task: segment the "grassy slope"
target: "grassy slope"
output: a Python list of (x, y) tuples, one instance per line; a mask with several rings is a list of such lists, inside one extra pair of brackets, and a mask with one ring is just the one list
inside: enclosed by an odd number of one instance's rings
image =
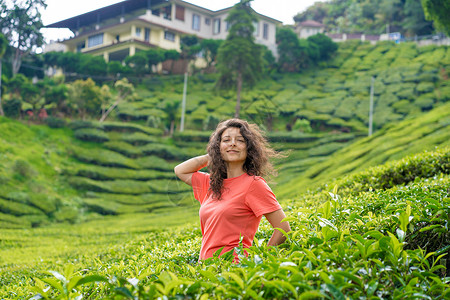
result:
[[(198, 226), (183, 226), (175, 230), (150, 232), (118, 245), (113, 245), (114, 241), (97, 256), (90, 254), (69, 259), (63, 256), (57, 261), (45, 261), (33, 266), (35, 270), (14, 269), (14, 265), (8, 266), (0, 278), (0, 296), (8, 298), (20, 298), (29, 295), (32, 282), (29, 276), (36, 276), (42, 279), (51, 276), (40, 272), (49, 268), (62, 273), (72, 264), (77, 275), (99, 275), (125, 279), (112, 282), (112, 287), (102, 284), (89, 284), (76, 290), (101, 299), (108, 295), (116, 294), (119, 300), (125, 296), (114, 288), (121, 287), (136, 296), (140, 293), (142, 298), (150, 297), (153, 287), (157, 295), (199, 297), (204, 293), (213, 298), (233, 298), (244, 294), (251, 298), (297, 298), (298, 294), (305, 297), (362, 298), (370, 295), (387, 299), (409, 296), (418, 298), (446, 299), (449, 295), (449, 285), (444, 282), (445, 270), (430, 266), (437, 256), (432, 254), (427, 263), (426, 252), (436, 251), (448, 244), (448, 229), (446, 235), (433, 230), (422, 233), (421, 228), (433, 224), (439, 228), (444, 226), (449, 214), (447, 191), (450, 187), (449, 168), (449, 147), (435, 153), (427, 153), (365, 172), (377, 182), (379, 188), (371, 189), (372, 184), (356, 176), (351, 183), (364, 188), (364, 192), (350, 188), (339, 193), (340, 198), (323, 198), (327, 191), (316, 194), (304, 194), (286, 210), (292, 226), (291, 239), (288, 244), (275, 250), (263, 246), (270, 236), (271, 228), (267, 221), (263, 222), (256, 237), (263, 244), (251, 250), (251, 260), (242, 259), (242, 266), (225, 261), (210, 261), (203, 264), (196, 263), (201, 240)], [(389, 183), (391, 179), (402, 180), (399, 170), (409, 169), (416, 176), (401, 182), (409, 185), (396, 185), (383, 189), (380, 184)], [(432, 158), (439, 156), (445, 164), (445, 169), (435, 165)], [(93, 232), (89, 231), (81, 235), (98, 234), (98, 226), (92, 226)], [(406, 237), (399, 231), (400, 227), (407, 232)], [(406, 238), (404, 247), (398, 242)], [(429, 239), (434, 233), (433, 244)], [(444, 170), (447, 174), (439, 174), (440, 170)], [(97, 243), (92, 243), (91, 247), (98, 247)], [(411, 207), (410, 218), (407, 212)]]
[[(197, 207), (194, 203), (186, 208), (172, 209), (165, 213), (153, 214), (137, 214), (103, 217), (84, 223), (72, 225), (57, 224), (44, 228), (2, 230), (2, 240), (0, 250), (1, 275), (0, 280), (4, 284), (9, 284), (17, 290), (23, 290), (17, 284), (18, 280), (30, 283), (30, 274), (36, 275), (48, 269), (56, 269), (61, 270), (63, 264), (69, 261), (73, 262), (81, 268), (90, 268), (97, 257), (113, 257), (117, 251), (131, 251), (120, 254), (126, 257), (132, 253), (137, 241), (147, 240), (146, 236), (152, 236), (158, 242), (163, 223), (164, 228), (181, 224), (191, 224), (197, 220)], [(339, 171), (337, 167), (344, 167), (346, 163), (355, 159), (354, 153), (362, 153), (358, 158), (361, 165), (354, 169), (362, 170), (367, 166), (373, 165), (393, 157), (400, 157), (408, 153), (413, 153), (432, 148), (437, 144), (448, 145), (448, 105), (444, 105), (442, 109), (430, 112), (418, 118), (405, 121), (379, 132), (373, 137), (358, 141), (350, 148), (345, 149), (334, 154), (322, 164), (326, 166), (331, 166), (318, 176), (323, 182), (331, 179), (335, 174), (342, 175), (344, 171)], [(292, 180), (291, 184), (297, 183), (290, 191), (283, 194), (281, 188), (289, 189), (289, 185), (281, 183), (275, 188), (280, 200), (293, 199), (298, 199), (295, 195), (299, 190), (311, 187), (302, 180), (298, 181)], [(196, 228), (191, 236), (196, 242), (190, 250), (189, 256), (195, 256), (197, 252), (199, 233)], [(377, 148), (375, 142), (391, 143), (393, 151)], [(405, 145), (403, 140), (397, 137), (415, 140), (403, 148), (396, 144)], [(173, 253), (167, 253), (157, 259), (172, 257)], [(419, 128), (421, 133), (410, 137), (406, 132), (419, 132)], [(434, 134), (430, 134), (423, 128), (433, 128)], [(266, 223), (262, 234), (266, 237), (268, 228)], [(297, 207), (302, 204), (295, 201), (290, 203)], [(182, 248), (176, 253), (181, 253), (186, 250)], [(27, 130), (25, 125), (22, 131)], [(163, 260), (158, 262), (164, 264)], [(337, 174), (331, 171), (336, 170)]]
[[(450, 102), (434, 110), (416, 118), (412, 118), (390, 126), (375, 133), (373, 136), (361, 139), (352, 144), (333, 153), (327, 160), (311, 165), (305, 172), (298, 174), (290, 169), (283, 173), (283, 164), (280, 164), (280, 174), (279, 183), (276, 187), (277, 196), (281, 198), (293, 197), (307, 190), (324, 183), (333, 178), (342, 176), (376, 165), (411, 154), (427, 150), (432, 150), (435, 146), (442, 145), (450, 145)], [(298, 160), (298, 165), (301, 166), (304, 160)]]

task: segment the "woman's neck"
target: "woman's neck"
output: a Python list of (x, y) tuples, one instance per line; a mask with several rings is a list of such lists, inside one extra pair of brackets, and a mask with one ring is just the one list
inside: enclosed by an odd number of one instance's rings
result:
[(243, 164), (238, 164), (238, 165), (230, 163), (227, 163), (227, 178), (232, 178), (240, 176), (246, 172), (243, 169)]

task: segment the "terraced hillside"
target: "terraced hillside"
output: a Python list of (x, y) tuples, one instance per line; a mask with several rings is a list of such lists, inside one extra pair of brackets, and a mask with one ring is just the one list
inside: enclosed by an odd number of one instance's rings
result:
[[(392, 124), (375, 133), (373, 136), (360, 139), (347, 147), (340, 149), (326, 157), (314, 156), (307, 156), (321, 146), (311, 148), (306, 151), (297, 151), (280, 164), (280, 174), (276, 190), (279, 197), (294, 197), (308, 189), (312, 189), (333, 179), (356, 172), (368, 167), (373, 166), (426, 150), (432, 150), (435, 146), (450, 146), (450, 103), (446, 103), (435, 109), (416, 118), (410, 118), (396, 124)], [(301, 172), (297, 171), (300, 167)]]
[(192, 205), (189, 190), (174, 177), (173, 168), (176, 162), (187, 157), (186, 151), (194, 153), (198, 150), (188, 149), (182, 150), (169, 145), (158, 130), (133, 124), (111, 123), (102, 124), (79, 121), (72, 122), (69, 129), (52, 129), (46, 126), (30, 126), (5, 118), (0, 118), (0, 201), (0, 228), (23, 228), (40, 226), (55, 222), (79, 222), (98, 218), (102, 215), (146, 213), (158, 211), (171, 210), (184, 204)]
[[(308, 120), (315, 130), (336, 130), (356, 132), (367, 132), (371, 78), (375, 76), (374, 87), (374, 128), (377, 130), (388, 124), (428, 111), (444, 103), (450, 99), (449, 69), (450, 65), (450, 47), (444, 46), (417, 47), (415, 43), (404, 43), (398, 44), (383, 42), (374, 45), (355, 42), (340, 43), (337, 55), (330, 62), (300, 74), (283, 75), (275, 74), (269, 79), (260, 81), (253, 90), (242, 93), (242, 117), (278, 131), (293, 127), (297, 118)], [(119, 106), (119, 117), (125, 120), (148, 121), (155, 125), (155, 118), (160, 119), (167, 126), (177, 113), (174, 107), (179, 111), (183, 88), (183, 77), (171, 77), (169, 78), (154, 78), (144, 81), (142, 85), (143, 92), (140, 100)], [(199, 75), (189, 78), (189, 82), (186, 111), (187, 115), (187, 128), (200, 130), (211, 129), (214, 120), (228, 118), (233, 115), (236, 95), (232, 92), (219, 93), (214, 88), (215, 75)]]
[[(211, 259), (198, 264), (198, 256), (201, 240), (198, 225), (185, 225), (179, 228), (149, 232), (130, 241), (111, 240), (109, 245), (104, 236), (108, 231), (115, 230), (115, 226), (89, 225), (87, 233), (80, 230), (78, 239), (89, 241), (94, 233), (103, 243), (92, 243), (88, 255), (62, 255), (56, 259), (30, 263), (31, 270), (23, 266), (9, 265), (0, 272), (0, 298), (19, 299), (40, 295), (49, 298), (76, 296), (119, 299), (194, 298), (230, 299), (244, 296), (249, 299), (309, 299), (313, 298), (338, 299), (352, 298), (415, 299), (447, 299), (449, 295), (448, 270), (449, 264), (445, 257), (449, 252), (449, 231), (445, 228), (450, 216), (448, 192), (450, 185), (450, 173), (449, 147), (437, 150), (419, 154), (372, 168), (345, 178), (337, 183), (340, 189), (323, 186), (320, 192), (303, 194), (285, 208), (292, 230), (288, 235), (288, 242), (277, 248), (265, 246), (272, 232), (270, 224), (264, 220), (247, 258), (238, 247), (239, 263), (233, 263), (231, 258)], [(57, 238), (58, 227), (47, 229), (47, 238)], [(40, 248), (43, 240), (36, 240)], [(53, 272), (42, 272), (49, 269)]]
[[(133, 219), (136, 214), (149, 214), (149, 217), (183, 207), (195, 208), (199, 204), (193, 198), (190, 188), (175, 178), (173, 167), (180, 162), (193, 156), (203, 154), (210, 134), (210, 131), (177, 133), (171, 138), (162, 136), (161, 130), (132, 123), (103, 123), (84, 121), (74, 121), (65, 129), (52, 129), (46, 126), (28, 126), (19, 122), (0, 118), (1, 141), (0, 220), (0, 228), (27, 228), (63, 222), (71, 223), (95, 220), (107, 215), (122, 215)], [(277, 149), (294, 149), (292, 156), (299, 149), (305, 149), (304, 153), (299, 155), (319, 155), (322, 160), (329, 154), (358, 138), (357, 134), (340, 134), (314, 133), (308, 134), (275, 133), (268, 135)], [(308, 149), (319, 145), (319, 148)]]
[(192, 155), (200, 154), (203, 149), (189, 148), (179, 148), (170, 144), (170, 139), (164, 138), (159, 130), (130, 123), (107, 123), (103, 124), (88, 122), (79, 122), (79, 126), (75, 126), (74, 136), (78, 138), (95, 144), (95, 152), (86, 147), (72, 147), (70, 151), (74, 158), (83, 163), (68, 170), (70, 184), (77, 189), (84, 192), (83, 201), (90, 209), (102, 214), (123, 214), (143, 212), (152, 212), (180, 205), (193, 203), (190, 188), (174, 178), (173, 167), (179, 162), (188, 158)]

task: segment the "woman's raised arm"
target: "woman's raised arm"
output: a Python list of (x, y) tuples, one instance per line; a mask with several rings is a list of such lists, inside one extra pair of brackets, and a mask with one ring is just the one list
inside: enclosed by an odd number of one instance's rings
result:
[(192, 184), (191, 179), (193, 174), (207, 165), (209, 161), (209, 156), (207, 153), (206, 155), (198, 156), (190, 159), (178, 165), (174, 168), (174, 171), (177, 177), (184, 182), (189, 185), (192, 186)]

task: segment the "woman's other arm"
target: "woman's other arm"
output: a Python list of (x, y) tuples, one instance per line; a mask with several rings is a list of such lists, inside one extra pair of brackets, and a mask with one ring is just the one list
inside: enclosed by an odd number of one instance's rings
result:
[[(282, 222), (282, 220), (286, 217), (284, 211), (281, 209), (278, 210), (267, 214), (265, 214), (265, 216), (273, 228), (280, 228), (286, 232), (290, 232), (290, 226), (288, 221)], [(273, 233), (271, 238), (268, 243), (269, 246), (275, 246), (283, 243), (286, 239), (286, 238), (280, 231), (275, 229)]]
[(178, 165), (174, 168), (174, 171), (177, 177), (184, 182), (189, 185), (192, 186), (192, 182), (191, 181), (193, 173), (194, 173), (201, 169), (207, 165), (209, 161), (209, 156), (207, 153), (206, 155), (198, 156), (190, 159)]

